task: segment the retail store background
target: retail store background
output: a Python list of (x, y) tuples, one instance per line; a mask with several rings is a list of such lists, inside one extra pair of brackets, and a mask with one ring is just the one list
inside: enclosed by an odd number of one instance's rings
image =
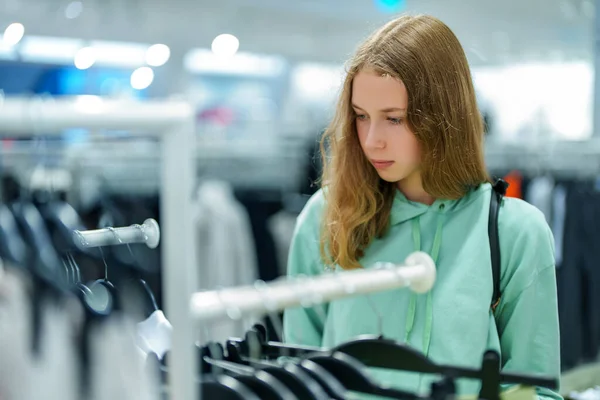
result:
[[(0, 0), (0, 99), (25, 98), (42, 101), (58, 97), (71, 99), (78, 108), (93, 115), (107, 101), (180, 99), (191, 102), (196, 114), (197, 186), (193, 196), (198, 218), (196, 248), (198, 259), (198, 290), (249, 284), (258, 279), (268, 282), (285, 275), (287, 253), (297, 216), (310, 195), (316, 191), (319, 173), (318, 140), (329, 119), (348, 55), (371, 30), (400, 12), (427, 13), (440, 18), (455, 31), (467, 53), (486, 126), (486, 149), (490, 171), (511, 181), (510, 196), (521, 197), (543, 211), (555, 235), (565, 395), (600, 386), (600, 256), (597, 242), (600, 234), (600, 147), (597, 143), (600, 83), (594, 77), (599, 68), (600, 4), (593, 0), (219, 0), (108, 0)], [(42, 124), (25, 136), (14, 137), (1, 126), (0, 158), (3, 202), (26, 198), (41, 202), (58, 197), (71, 205), (87, 229), (133, 225), (151, 217), (160, 222), (158, 143), (129, 130), (68, 129), (59, 136), (48, 136)], [(106, 249), (109, 275), (115, 282), (131, 273), (147, 281), (161, 309), (163, 305), (161, 250), (135, 245)], [(249, 321), (228, 321), (202, 333), (204, 339), (219, 340), (244, 333)], [(104, 261), (88, 258), (77, 261), (84, 281), (91, 281), (104, 275)], [(281, 337), (277, 318), (265, 318), (271, 339)]]

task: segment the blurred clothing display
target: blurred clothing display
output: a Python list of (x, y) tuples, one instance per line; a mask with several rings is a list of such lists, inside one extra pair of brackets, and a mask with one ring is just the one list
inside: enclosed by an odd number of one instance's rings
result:
[(309, 196), (317, 192), (320, 186), (318, 182), (322, 172), (322, 162), (320, 148), (320, 144), (322, 132), (316, 137), (311, 136), (306, 145), (306, 160), (304, 166), (304, 172), (300, 186), (300, 193)]
[(258, 188), (254, 190), (239, 189), (235, 190), (235, 197), (245, 209), (249, 218), (255, 249), (255, 263), (258, 267), (258, 278), (264, 281), (270, 281), (278, 278), (280, 269), (277, 257), (277, 252), (273, 236), (268, 228), (268, 221), (270, 217), (280, 211), (283, 207), (282, 200), (282, 194), (276, 191), (268, 190)]
[(557, 273), (559, 304), (559, 309), (561, 320), (561, 340), (563, 348), (563, 364), (568, 367), (583, 362), (596, 361), (600, 348), (600, 245), (600, 195), (590, 183), (570, 183), (567, 190), (562, 262)]
[(506, 175), (502, 178), (509, 184), (506, 194), (507, 197), (523, 198), (522, 183), (523, 177), (519, 171), (511, 171)]
[(83, 300), (66, 292), (56, 293), (30, 274), (28, 269), (6, 263), (0, 269), (0, 386), (0, 398), (8, 400), (27, 400), (31, 399), (66, 400), (88, 399), (101, 400), (118, 399), (141, 400), (159, 400), (158, 383), (150, 371), (145, 369), (143, 361), (139, 356), (133, 335), (135, 320), (118, 312), (95, 317), (91, 316), (91, 310), (82, 307)]
[[(245, 209), (234, 197), (233, 189), (228, 183), (219, 181), (204, 181), (197, 192), (196, 210), (197, 242), (196, 246), (198, 266), (198, 290), (206, 290), (224, 287), (251, 285), (259, 278), (253, 234), (250, 219)], [(250, 319), (237, 321), (229, 320), (212, 324), (200, 330), (199, 334), (202, 341), (209, 341), (224, 337), (237, 336), (243, 334), (256, 320)]]
[(282, 211), (272, 216), (268, 222), (269, 229), (273, 237), (274, 237), (277, 249), (277, 255), (280, 268), (280, 274), (283, 276), (287, 274), (287, 261), (290, 247), (292, 240), (298, 214), (282, 210)]
[(528, 186), (525, 199), (531, 204), (537, 207), (541, 211), (542, 211), (548, 223), (551, 223), (552, 211), (552, 194), (555, 184), (554, 179), (550, 176), (535, 177)]
[(566, 202), (567, 192), (564, 186), (558, 183), (554, 189), (552, 197), (552, 220), (551, 224), (555, 240), (555, 257), (556, 265), (559, 266), (562, 264), (563, 255), (564, 229), (566, 209)]
[(561, 362), (563, 370), (568, 370), (581, 364), (595, 361), (600, 353), (600, 248), (600, 193), (597, 189), (595, 181), (575, 178), (569, 179), (554, 177), (547, 174), (538, 175), (527, 175), (518, 171), (511, 171), (507, 176), (511, 178), (512, 194), (517, 197), (520, 192), (525, 194), (525, 199), (543, 212), (552, 229), (555, 243), (555, 262), (557, 270), (557, 285), (561, 335)]
[(137, 329), (138, 347), (146, 354), (153, 353), (157, 355), (158, 359), (162, 359), (167, 352), (171, 349), (172, 326), (161, 310), (156, 310), (145, 320), (137, 324)]

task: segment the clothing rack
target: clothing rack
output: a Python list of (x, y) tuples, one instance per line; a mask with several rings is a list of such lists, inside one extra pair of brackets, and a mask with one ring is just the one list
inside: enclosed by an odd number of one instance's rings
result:
[(98, 102), (85, 103), (69, 97), (53, 98), (9, 98), (0, 98), (0, 136), (7, 138), (29, 137), (43, 134), (46, 138), (51, 135), (60, 136), (64, 130), (79, 128), (87, 129), (133, 131), (146, 136), (159, 138), (161, 142), (161, 207), (163, 239), (165, 243), (162, 254), (163, 277), (166, 311), (173, 326), (172, 345), (169, 370), (170, 398), (180, 400), (199, 399), (198, 389), (195, 383), (197, 368), (193, 368), (197, 361), (193, 351), (194, 333), (189, 314), (189, 300), (194, 291), (196, 263), (194, 250), (195, 232), (193, 221), (192, 194), (195, 187), (194, 159), (195, 137), (195, 115), (193, 107), (187, 102), (173, 100), (140, 102), (104, 99)]
[(78, 246), (85, 247), (100, 247), (114, 245), (142, 243), (146, 244), (149, 248), (153, 249), (157, 247), (160, 241), (160, 228), (156, 220), (150, 218), (145, 220), (142, 225), (137, 224), (132, 226), (115, 228), (111, 227), (107, 228), (92, 230), (81, 231), (77, 230), (74, 231), (74, 239)]
[[(59, 167), (71, 173), (73, 198), (77, 201), (80, 181), (95, 177), (100, 178), (105, 192), (154, 195), (160, 188), (160, 147), (147, 142), (140, 146), (138, 137), (102, 138), (93, 135), (88, 142), (70, 146), (61, 143), (26, 141), (0, 146), (0, 164), (17, 172), (27, 182), (27, 172), (34, 166), (44, 167), (44, 162), (51, 167)], [(301, 148), (290, 143), (272, 143), (260, 146), (235, 140), (218, 142), (205, 140), (195, 145), (195, 156), (196, 176), (207, 176), (213, 179), (221, 179), (234, 183), (236, 187), (251, 188), (270, 188), (291, 191), (296, 190), (302, 177), (306, 157)], [(119, 173), (124, 168), (128, 169), (128, 174)], [(288, 165), (286, 170), (277, 167), (281, 165)]]
[(596, 177), (600, 170), (600, 139), (594, 139), (579, 141), (566, 141), (549, 139), (544, 141), (538, 140), (515, 143), (489, 140), (485, 146), (485, 159), (488, 169), (492, 171), (504, 171), (516, 169), (524, 173), (536, 175), (542, 173), (548, 173), (554, 176), (577, 177)]
[(374, 293), (408, 286), (413, 292), (422, 293), (429, 291), (433, 286), (436, 276), (435, 262), (426, 252), (415, 252), (408, 257), (403, 264), (377, 263), (370, 268), (342, 272), (336, 271), (318, 276), (275, 281), (268, 283), (258, 281), (254, 286), (249, 286), (194, 293), (190, 303), (192, 318), (203, 323), (220, 318), (231, 318), (238, 319), (248, 315), (279, 311), (290, 307), (313, 305), (356, 295)]

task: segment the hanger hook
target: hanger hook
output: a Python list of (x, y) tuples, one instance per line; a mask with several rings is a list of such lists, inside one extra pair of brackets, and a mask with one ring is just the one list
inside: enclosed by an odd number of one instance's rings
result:
[(70, 264), (68, 260), (62, 259), (62, 263), (65, 271), (66, 277), (66, 282), (67, 284), (71, 284), (70, 268)]
[(149, 238), (148, 233), (147, 235), (146, 229), (144, 225), (136, 224), (132, 225), (132, 226), (138, 229), (139, 229), (143, 236), (144, 240), (144, 242), (148, 242)]
[[(105, 281), (108, 281), (108, 267), (102, 247), (100, 245), (99, 250), (100, 252), (102, 257), (105, 268)], [(118, 243), (122, 243), (122, 240), (116, 231), (113, 227), (108, 227), (104, 229), (106, 229), (113, 234), (118, 242)]]
[(75, 270), (76, 276), (75, 274), (76, 280), (75, 284), (76, 283), (80, 283), (81, 281), (81, 276), (80, 269), (72, 253), (69, 253), (68, 256)]
[(80, 240), (80, 244), (84, 247), (89, 247), (89, 243), (81, 231), (77, 230), (74, 230), (75, 234), (77, 235)]
[(121, 238), (118, 233), (114, 227), (107, 227), (106, 229), (112, 233), (115, 237), (118, 243), (119, 244), (123, 244), (123, 242)]
[[(112, 232), (115, 236), (119, 244), (125, 244), (131, 256), (133, 261), (135, 262), (136, 258), (133, 252), (129, 243), (130, 242), (123, 242), (123, 241), (114, 227), (110, 227), (105, 228)], [(139, 228), (144, 235), (145, 240), (147, 240), (147, 236), (145, 233), (144, 228), (140, 225), (136, 224), (131, 226), (134, 226), (132, 227)]]
[(76, 284), (77, 283), (77, 279), (78, 277), (74, 259), (73, 258), (71, 254), (72, 253), (68, 253), (66, 257), (67, 258), (67, 262), (71, 269), (72, 279), (72, 284)]

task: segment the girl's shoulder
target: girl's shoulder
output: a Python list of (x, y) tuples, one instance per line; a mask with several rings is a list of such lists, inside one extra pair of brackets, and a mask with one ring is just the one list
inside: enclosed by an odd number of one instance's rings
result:
[(555, 268), (555, 245), (553, 235), (543, 213), (532, 205), (520, 199), (514, 198), (504, 198), (500, 210), (498, 224), (502, 270), (501, 280), (503, 285), (516, 280), (524, 287), (532, 283), (537, 275), (546, 268)]

